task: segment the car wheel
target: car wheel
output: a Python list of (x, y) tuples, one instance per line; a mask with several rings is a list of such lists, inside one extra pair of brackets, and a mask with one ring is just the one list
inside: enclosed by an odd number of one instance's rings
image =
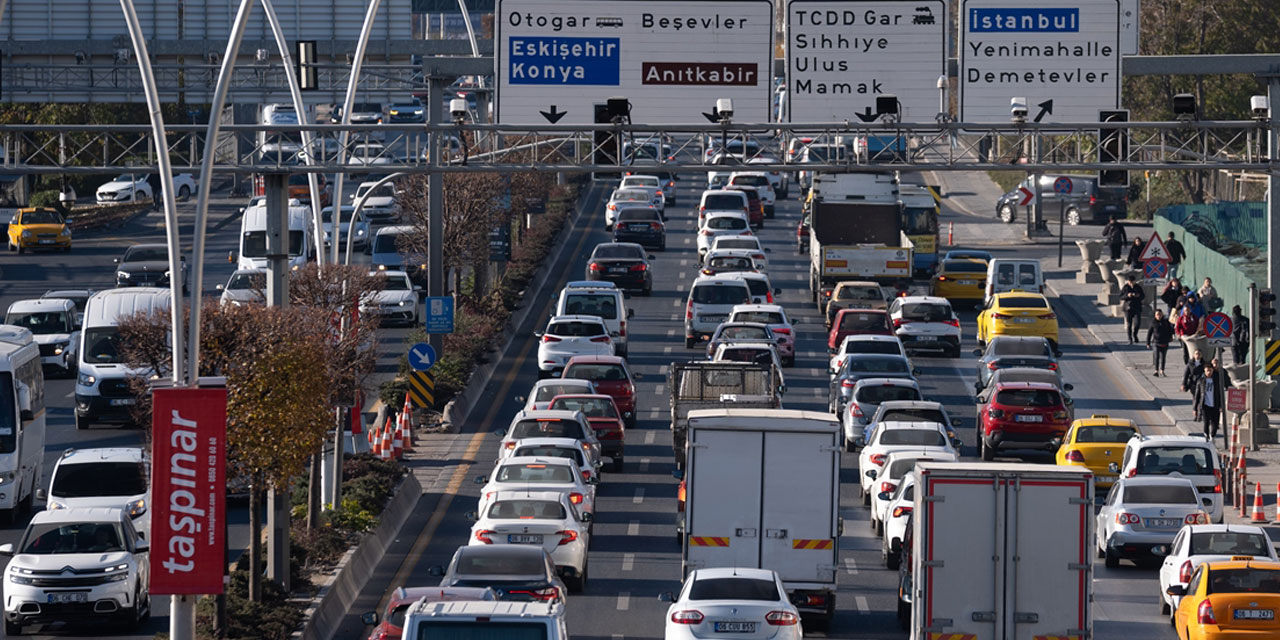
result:
[(1161, 595), (1159, 598), (1160, 606), (1160, 613), (1167, 616), (1171, 614), (1171, 607), (1165, 596)]
[(83, 417), (77, 413), (75, 416), (75, 425), (77, 430), (86, 430), (90, 427), (91, 423), (88, 417)]
[(892, 570), (898, 570), (901, 562), (901, 554), (890, 551), (887, 551), (885, 557), (885, 564), (887, 569)]
[(845, 452), (853, 453), (856, 449), (853, 441), (846, 437), (843, 438), (844, 448)]
[(17, 244), (17, 252), (20, 256), (21, 255), (25, 254), (26, 250), (21, 244)]
[(1115, 568), (1119, 566), (1119, 557), (1109, 549), (1104, 550), (1104, 563), (1107, 568)]
[(1078, 226), (1081, 222), (1081, 218), (1079, 210), (1073, 207), (1066, 210), (1066, 224), (1073, 226)]
[(190, 187), (184, 185), (179, 188), (178, 195), (178, 199), (186, 201), (190, 196)]
[(685, 342), (685, 349), (693, 349), (696, 343), (695, 339), (690, 337), (686, 337)]
[(981, 460), (987, 462), (994, 460), (995, 454), (995, 450), (986, 443), (985, 438), (981, 437), (978, 438), (979, 444)]
[(565, 577), (566, 585), (571, 593), (581, 593), (585, 588), (587, 577), (587, 571), (585, 565), (582, 572), (579, 576), (572, 578)]
[(134, 194), (134, 198), (133, 199), (135, 202), (140, 200), (143, 199), (146, 194), (144, 192), (140, 191), (136, 191)]
[(1012, 205), (1007, 204), (1000, 206), (999, 213), (999, 219), (1006, 224), (1011, 223), (1014, 221), (1015, 214)]
[(910, 626), (910, 620), (911, 614), (910, 609), (910, 605), (905, 602), (899, 597), (897, 600), (897, 619), (900, 629), (904, 630), (908, 630)]
[(860, 483), (860, 493), (863, 505), (865, 506), (869, 506), (871, 502), (871, 497), (869, 492), (862, 488)]
[(795, 367), (795, 357), (791, 355), (791, 357), (783, 359), (782, 363), (784, 367)]
[(624, 456), (619, 456), (614, 458), (611, 466), (609, 471), (616, 473), (622, 473), (624, 466)]
[(15, 637), (23, 635), (23, 628), (21, 624), (16, 623), (5, 620), (4, 627), (6, 636)]

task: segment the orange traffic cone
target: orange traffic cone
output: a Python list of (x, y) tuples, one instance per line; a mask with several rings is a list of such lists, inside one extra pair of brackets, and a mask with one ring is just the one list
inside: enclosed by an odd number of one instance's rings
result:
[(401, 458), (403, 453), (403, 441), (401, 424), (397, 423), (397, 425), (391, 429), (391, 458), (397, 460)]
[(382, 427), (375, 423), (370, 431), (370, 452), (375, 457), (381, 459), (382, 455), (380, 435)]
[(391, 459), (393, 452), (393, 442), (391, 436), (392, 426), (390, 417), (388, 417), (385, 427), (382, 431), (380, 441), (381, 459), (386, 460)]
[(1275, 522), (1280, 524), (1280, 482), (1277, 485), (1277, 510)]
[(1264, 510), (1261, 486), (1261, 482), (1257, 482), (1256, 489), (1255, 498), (1251, 515), (1251, 521), (1258, 523), (1265, 523), (1266, 521)]
[(412, 443), (413, 437), (412, 428), (413, 424), (412, 413), (412, 406), (406, 393), (404, 406), (400, 415), (400, 419), (403, 431), (402, 435), (403, 439), (403, 447), (405, 452), (409, 452), (413, 451), (413, 447)]

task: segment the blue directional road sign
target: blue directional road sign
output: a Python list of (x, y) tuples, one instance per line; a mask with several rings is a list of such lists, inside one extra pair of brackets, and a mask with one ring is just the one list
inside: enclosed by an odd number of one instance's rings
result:
[(1070, 177), (1063, 176), (1056, 179), (1053, 184), (1053, 187), (1056, 192), (1060, 194), (1070, 194), (1073, 190), (1073, 182)]
[(454, 299), (450, 296), (430, 296), (425, 299), (426, 317), (426, 331), (430, 334), (450, 334), (454, 332)]
[(428, 343), (417, 343), (411, 347), (408, 353), (408, 359), (410, 367), (416, 371), (426, 371), (430, 369), (437, 359), (436, 351)]
[(1207, 315), (1205, 319), (1204, 331), (1210, 346), (1221, 347), (1230, 346), (1231, 335), (1233, 328), (1233, 323), (1231, 319), (1227, 314), (1219, 312), (1212, 312)]

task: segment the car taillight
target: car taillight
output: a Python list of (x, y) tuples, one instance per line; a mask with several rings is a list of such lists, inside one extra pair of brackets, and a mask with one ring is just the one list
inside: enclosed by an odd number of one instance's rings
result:
[(841, 381), (842, 388), (853, 388), (856, 384), (854, 381), (847, 379)]
[(988, 410), (988, 414), (990, 418), (1000, 419), (1004, 417), (1006, 413), (1001, 409), (993, 408)]
[(1042, 320), (1052, 320), (1056, 319), (1056, 314), (1052, 313), (1036, 316)]
[(886, 454), (874, 454), (869, 457), (869, 461), (871, 464), (879, 466), (883, 464), (886, 458)]
[(696, 610), (681, 610), (672, 613), (671, 617), (671, 621), (676, 624), (685, 624), (694, 625), (699, 624), (703, 621), (704, 617), (702, 613)]
[(642, 263), (632, 266), (629, 271), (636, 272), (642, 272), (647, 271), (647, 265)]
[(765, 259), (765, 255), (763, 254), (753, 254), (752, 257), (755, 260), (763, 260)]
[(542, 342), (547, 343), (558, 342), (562, 339), (555, 336), (549, 335), (544, 334)]
[(742, 231), (737, 235), (744, 236), (749, 236), (753, 235), (752, 231), (750, 229), (746, 229)]
[(892, 492), (896, 487), (896, 483), (892, 482), (885, 481), (880, 484), (880, 493), (888, 492)]
[(475, 536), (476, 540), (480, 541), (485, 544), (493, 544), (492, 538), (488, 537), (496, 532), (489, 530), (480, 530), (475, 532)]
[(1124, 525), (1135, 525), (1141, 523), (1141, 518), (1135, 514), (1122, 512), (1117, 514), (1115, 518), (1117, 524)]
[(994, 311), (991, 315), (992, 319), (999, 320), (1009, 319), (1011, 316), (1007, 314), (1002, 314)]
[(943, 275), (938, 275), (937, 277), (936, 275), (936, 280), (941, 281), (946, 281), (947, 277)]
[(1137, 471), (1135, 467), (1134, 469), (1130, 469), (1128, 473), (1127, 472), (1127, 477), (1132, 477), (1136, 476)]
[(702, 235), (707, 236), (712, 236), (713, 232), (709, 229), (705, 229), (702, 231)]
[(958, 319), (954, 318), (950, 320), (944, 323), (954, 327), (959, 328), (960, 324)]
[(1097, 201), (1097, 199), (1096, 195), (1091, 195), (1090, 198), (1090, 205), (1095, 205)]
[(1065, 454), (1064, 459), (1069, 462), (1084, 463), (1085, 459), (1083, 455), (1080, 451), (1076, 450), (1072, 450)]
[(824, 607), (826, 604), (826, 596), (822, 594), (810, 594), (805, 596), (803, 602), (795, 602), (793, 603), (799, 606), (818, 607)]
[(604, 270), (603, 266), (597, 263), (593, 262), (589, 264), (589, 270), (593, 272), (598, 272)]
[(773, 303), (773, 296), (771, 291), (766, 291), (766, 301), (769, 305)]
[(777, 328), (771, 330), (775, 333), (786, 334), (788, 335), (791, 334), (791, 328), (787, 327)]
[(590, 339), (591, 342), (600, 343), (606, 343), (610, 342), (610, 336), (598, 336)]
[(691, 299), (687, 302), (686, 311), (686, 320), (691, 321), (693, 317), (693, 313), (692, 312), (693, 308), (693, 304)]
[(584, 499), (584, 495), (580, 493), (574, 492), (569, 494), (569, 498), (571, 503), (576, 505), (582, 503)]
[(571, 530), (565, 530), (558, 532), (561, 536), (561, 539), (558, 544), (560, 546), (565, 545), (578, 539), (578, 532)]
[(661, 191), (660, 189), (655, 192), (657, 196), (662, 196), (664, 195), (662, 189)]
[(894, 318), (893, 321), (893, 326), (895, 329), (900, 328), (903, 324), (907, 324), (911, 322), (910, 320), (905, 320), (901, 318)]
[(610, 210), (616, 210), (617, 208), (616, 204), (611, 203), (607, 205), (607, 209)]
[(599, 440), (620, 440), (624, 439), (624, 432), (621, 427), (617, 429), (612, 429), (600, 431), (596, 431), (598, 441)]
[(1206, 599), (1201, 602), (1198, 608), (1197, 614), (1198, 622), (1204, 625), (1217, 625), (1216, 618), (1210, 600)]
[(908, 506), (898, 506), (900, 507), (895, 507), (892, 513), (892, 517), (897, 518), (912, 513), (914, 507)]
[(661, 223), (657, 222), (651, 222), (650, 225), (651, 229), (656, 230), (662, 230), (662, 226)]
[(682, 511), (687, 498), (687, 489), (686, 484), (683, 479), (678, 486), (677, 497), (680, 508)]
[(1215, 484), (1210, 493), (1222, 493), (1222, 475), (1219, 470), (1215, 469), (1213, 473), (1215, 478)]
[(1208, 524), (1207, 516), (1201, 512), (1196, 512), (1198, 513), (1189, 514), (1184, 517), (1184, 524), (1193, 525), (1204, 524)]
[(778, 626), (790, 626), (798, 624), (798, 616), (788, 611), (771, 611), (766, 615), (765, 620), (769, 625)]
[(1191, 578), (1193, 567), (1191, 561), (1187, 559), (1181, 566), (1179, 573), (1179, 581), (1184, 584), (1189, 583)]
[(507, 441), (504, 446), (508, 450), (512, 450), (515, 448), (516, 442), (514, 441)]
[[(592, 473), (588, 470), (584, 469), (581, 471), (581, 475), (584, 482), (589, 481)], [(599, 439), (599, 433), (598, 436)]]
[(823, 297), (830, 298), (832, 295), (832, 290), (824, 290), (823, 293)]
[(993, 361), (989, 362), (988, 361), (987, 368), (990, 370), (997, 370), (999, 366), (997, 362)]
[(1057, 370), (1059, 365), (1055, 362), (1051, 362), (1047, 364), (1047, 369), (1052, 370)]
[(626, 332), (626, 320), (620, 321), (619, 337), (626, 337), (627, 333)]
[(851, 416), (858, 417), (864, 417), (864, 414), (857, 402), (851, 402), (849, 405), (849, 412)]

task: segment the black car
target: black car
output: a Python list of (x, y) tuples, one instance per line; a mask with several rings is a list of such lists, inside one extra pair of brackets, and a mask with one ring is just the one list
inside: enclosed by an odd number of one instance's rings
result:
[(494, 589), (500, 600), (509, 601), (564, 603), (568, 590), (557, 574), (555, 565), (548, 553), (542, 547), (511, 545), (463, 546), (457, 549), (447, 569), (436, 565), (428, 569), (429, 576), (442, 576), (440, 587), (489, 587)]
[[(1073, 225), (1106, 222), (1112, 216), (1122, 219), (1127, 217), (1127, 191), (1125, 187), (1099, 187), (1096, 176), (1055, 174), (1044, 174), (1040, 182), (1040, 196), (1044, 213), (1051, 220), (1061, 212), (1066, 224)], [(1019, 188), (1000, 196), (996, 204), (996, 212), (999, 219), (1010, 224), (1015, 218), (1018, 207), (1024, 196)], [(1070, 193), (1060, 193), (1056, 185), (1065, 179), (1070, 185)], [(1018, 185), (1032, 191), (1033, 180), (1029, 176)]]
[(1015, 367), (1025, 367), (1058, 371), (1059, 367), (1057, 359), (1060, 355), (1046, 338), (1030, 336), (995, 336), (988, 343), (985, 350), (975, 349), (972, 354), (979, 357), (977, 364), (977, 380), (975, 384), (975, 392), (980, 393), (988, 384), (994, 370)]
[[(169, 261), (168, 246), (162, 243), (138, 244), (128, 248), (123, 257), (113, 260), (116, 264), (116, 287), (150, 286), (165, 287), (170, 285)], [(187, 271), (185, 257), (181, 257), (183, 292), (186, 293), (188, 288), (186, 275)]]
[(915, 379), (919, 372), (906, 357), (895, 354), (877, 354), (865, 353), (848, 355), (830, 381), (829, 392), (829, 412), (839, 415), (848, 402), (854, 387), (859, 380), (866, 378), (894, 378)]
[(422, 123), (426, 122), (425, 107), (419, 102), (416, 100), (402, 104), (397, 104), (391, 105), (388, 109), (388, 120), (392, 123)]
[(665, 250), (665, 226), (662, 215), (656, 209), (647, 206), (621, 208), (617, 213), (613, 230), (613, 236), (614, 242), (631, 242), (661, 250)]
[(629, 242), (598, 243), (590, 256), (586, 270), (585, 280), (612, 282), (617, 288), (640, 291), (644, 295), (650, 295), (652, 291), (652, 274), (650, 262), (655, 257), (648, 254), (641, 245)]

